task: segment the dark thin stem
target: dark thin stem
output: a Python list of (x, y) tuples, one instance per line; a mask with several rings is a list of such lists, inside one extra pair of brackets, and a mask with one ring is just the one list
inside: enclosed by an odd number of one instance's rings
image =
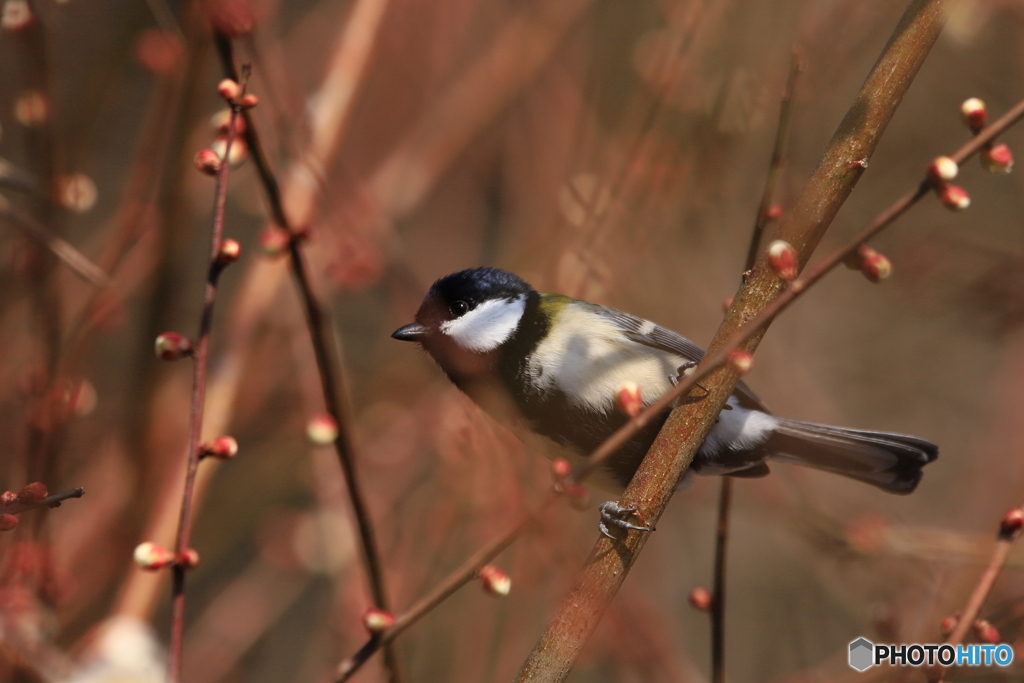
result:
[[(339, 360), (326, 309), (315, 294), (301, 247), (303, 233), (291, 225), (284, 209), (280, 186), (263, 148), (256, 124), (247, 110), (243, 113), (246, 123), (245, 136), (268, 200), (273, 221), (289, 235), (290, 265), (302, 300), (319, 374), (326, 411), (339, 428), (334, 445), (344, 476), (348, 495), (356, 522), (373, 602), (377, 608), (389, 610), (389, 601), (383, 576), (383, 567), (373, 525), (357, 475), (355, 450)], [(224, 71), (233, 77), (236, 73), (233, 45), (229, 37), (216, 32), (215, 43)], [(388, 644), (385, 655), (386, 665), (392, 681), (398, 681), (400, 677), (396, 654)]]
[[(175, 549), (176, 556), (180, 556), (189, 549), (193, 508), (194, 485), (199, 463), (209, 355), (209, 343), (219, 276), (223, 268), (217, 257), (222, 242), (227, 190), (230, 172), (230, 154), (235, 138), (235, 128), (241, 111), (237, 103), (232, 103), (224, 153), (216, 180), (215, 198), (211, 236), (210, 263), (204, 292), (198, 339), (195, 343), (193, 385), (192, 390), (187, 469)], [(185, 568), (180, 562), (173, 565), (172, 609), (169, 663), (169, 678), (172, 683), (180, 682), (184, 623), (185, 593)], [(240, 84), (244, 93), (247, 76), (244, 72)]]
[(74, 498), (81, 498), (84, 494), (84, 488), (79, 487), (49, 496), (38, 502), (30, 503), (17, 502), (12, 505), (5, 508), (0, 508), (0, 513), (16, 515), (29, 510), (43, 508), (53, 508), (60, 507), (63, 501)]
[(726, 571), (733, 479), (728, 476), (723, 476), (720, 490), (716, 536), (714, 571), (713, 597), (710, 611), (711, 631), (711, 683), (724, 683), (725, 645), (724, 631), (726, 598)]
[[(725, 611), (727, 584), (727, 558), (730, 529), (730, 514), (734, 480), (725, 475), (721, 479), (715, 541), (715, 553), (713, 587), (713, 600), (710, 613), (711, 635), (711, 683), (725, 683)], [(767, 178), (755, 221), (744, 269), (745, 273), (751, 270), (755, 264), (765, 228), (770, 220), (769, 213), (784, 166), (785, 152), (789, 135), (793, 95), (797, 79), (802, 67), (799, 53), (794, 48), (791, 57), (789, 73), (780, 106), (780, 114)]]
[(755, 264), (765, 228), (770, 220), (769, 212), (773, 202), (776, 188), (785, 164), (785, 152), (789, 136), (793, 94), (797, 79), (802, 69), (800, 53), (794, 49), (791, 56), (790, 69), (780, 106), (780, 114), (767, 178), (758, 211), (743, 271), (750, 271)]

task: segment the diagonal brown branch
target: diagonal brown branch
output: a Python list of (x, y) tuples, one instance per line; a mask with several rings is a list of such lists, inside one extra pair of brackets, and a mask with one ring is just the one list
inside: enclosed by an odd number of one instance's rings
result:
[[(778, 234), (795, 247), (800, 264), (805, 264), (824, 232), (855, 185), (887, 125), (942, 28), (943, 0), (916, 0), (911, 3), (821, 159), (819, 165)], [(632, 531), (621, 543), (600, 538), (583, 571), (519, 673), (515, 681), (562, 681), (567, 677), (582, 648), (606, 610), (650, 534)], [(652, 528), (662, 514), (674, 490), (739, 379), (736, 371), (722, 366), (709, 373), (707, 394), (702, 401), (681, 405), (673, 411), (621, 500), (621, 506), (636, 509), (638, 518)], [(779, 297), (784, 285), (762, 258), (737, 296), (715, 338), (702, 365), (711, 366), (738, 331)], [(771, 319), (753, 329), (739, 348), (754, 352)]]

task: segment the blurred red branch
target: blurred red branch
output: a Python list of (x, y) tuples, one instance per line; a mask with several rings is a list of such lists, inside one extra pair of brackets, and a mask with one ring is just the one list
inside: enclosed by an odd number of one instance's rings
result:
[[(827, 149), (817, 169), (779, 231), (779, 237), (794, 245), (800, 264), (806, 263), (828, 225), (855, 185), (881, 135), (940, 32), (944, 20), (942, 0), (916, 0), (911, 3)], [(733, 303), (697, 372), (708, 376), (704, 400), (683, 404), (674, 409), (619, 503), (622, 507), (634, 509), (640, 522), (652, 528), (659, 519), (677, 485), (740, 377), (734, 369), (721, 367), (730, 351), (740, 348), (752, 354), (774, 316), (781, 310), (783, 284), (763, 256)], [(516, 681), (564, 681), (585, 643), (593, 632), (650, 535), (643, 531), (631, 533), (619, 542), (600, 537), (585, 568), (517, 676)], [(691, 375), (690, 382), (681, 382), (671, 394), (682, 395), (697, 378)], [(790, 286), (787, 304), (807, 285)], [(901, 211), (884, 222), (889, 224)]]
[[(228, 182), (230, 174), (230, 152), (235, 140), (235, 131), (241, 109), (239, 96), (229, 100), (231, 111), (223, 156), (217, 172), (209, 267), (206, 285), (204, 291), (199, 333), (194, 350), (194, 369), (189, 433), (188, 462), (174, 555), (181, 558), (189, 549), (195, 480), (200, 460), (203, 414), (206, 396), (206, 380), (209, 358), (209, 345), (218, 281), (224, 265), (219, 258), (222, 242)], [(172, 683), (180, 681), (184, 620), (186, 563), (176, 562), (173, 566), (172, 611), (169, 662), (169, 677)], [(244, 94), (248, 75), (244, 68), (239, 90)]]

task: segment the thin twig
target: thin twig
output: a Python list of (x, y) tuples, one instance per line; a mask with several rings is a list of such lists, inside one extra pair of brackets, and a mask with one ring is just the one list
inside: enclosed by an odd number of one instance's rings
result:
[(43, 508), (53, 508), (60, 507), (63, 501), (74, 498), (81, 498), (85, 493), (84, 488), (79, 487), (56, 494), (47, 497), (40, 501), (29, 503), (18, 501), (7, 507), (0, 508), (0, 513), (17, 515), (28, 510)]
[[(372, 521), (356, 471), (356, 458), (343, 380), (334, 340), (326, 311), (314, 291), (301, 245), (304, 236), (290, 221), (284, 208), (280, 186), (264, 150), (255, 123), (247, 112), (243, 112), (247, 124), (245, 135), (270, 205), (273, 221), (288, 234), (291, 269), (301, 296), (319, 373), (326, 411), (339, 427), (334, 445), (340, 463), (356, 523), (374, 605), (388, 611), (390, 605), (383, 575), (383, 567)], [(229, 75), (235, 74), (233, 43), (227, 36), (216, 34), (215, 39), (222, 66)], [(400, 678), (397, 657), (389, 645), (386, 654), (386, 664), (393, 682)], [(319, 154), (326, 154), (327, 150), (320, 149)]]
[(467, 583), (475, 578), (482, 567), (490, 562), (508, 546), (559, 497), (559, 489), (555, 486), (534, 511), (525, 513), (504, 533), (480, 549), (404, 612), (397, 616), (393, 625), (382, 633), (373, 636), (355, 653), (340, 663), (335, 674), (335, 683), (347, 681), (377, 650), (392, 643), (394, 639)]
[[(1008, 558), (1013, 545), (1021, 533), (1020, 516), (1024, 509), (1018, 508), (1007, 513), (1000, 525), (995, 546), (988, 564), (980, 576), (953, 630), (945, 641), (948, 645), (956, 646), (962, 643), (968, 631), (974, 624), (986, 599)], [(941, 681), (946, 670), (944, 666), (938, 665), (928, 672), (928, 679), (930, 683)]]
[(111, 285), (110, 277), (105, 272), (69, 243), (51, 232), (43, 225), (26, 212), (13, 205), (6, 197), (0, 195), (0, 215), (7, 218), (30, 237), (44, 246), (63, 262), (69, 269), (85, 281), (99, 288), (105, 288)]
[[(778, 232), (780, 237), (794, 246), (800, 264), (805, 264), (824, 232), (855, 185), (871, 153), (940, 32), (944, 15), (943, 0), (916, 0), (910, 4), (844, 120), (830, 142), (819, 165)], [(615, 542), (601, 536), (583, 571), (519, 673), (515, 681), (563, 682), (651, 534), (646, 531), (633, 531)], [(619, 502), (622, 507), (635, 510), (636, 520), (653, 528), (737, 383), (740, 375), (734, 368), (718, 368), (704, 384), (703, 400), (682, 403), (672, 411)], [(743, 351), (753, 353), (772, 318), (763, 314), (779, 301), (783, 284), (763, 256), (740, 290), (698, 370), (725, 363), (727, 349), (737, 337), (744, 337)]]
[[(724, 683), (725, 645), (725, 613), (727, 577), (726, 571), (730, 523), (731, 504), (734, 479), (725, 475), (721, 479), (715, 539), (715, 552), (713, 586), (713, 599), (710, 610), (711, 636), (711, 683)], [(789, 73), (780, 106), (780, 112), (768, 175), (755, 221), (744, 269), (744, 274), (754, 267), (764, 231), (770, 219), (769, 211), (774, 199), (776, 188), (784, 166), (784, 156), (789, 135), (793, 95), (797, 79), (802, 69), (800, 54), (794, 48), (791, 57)]]
[[(218, 255), (222, 242), (227, 190), (230, 171), (230, 154), (235, 138), (235, 128), (241, 111), (237, 100), (231, 103), (231, 112), (222, 160), (217, 174), (211, 239), (210, 262), (203, 300), (199, 333), (194, 352), (194, 369), (190, 421), (188, 463), (175, 548), (176, 557), (182, 557), (189, 548), (193, 508), (192, 503), (196, 475), (199, 463), (203, 416), (206, 394), (206, 377), (208, 368), (210, 335), (219, 276), (224, 266), (218, 262)], [(172, 683), (180, 681), (184, 620), (186, 566), (177, 561), (173, 566), (172, 611), (169, 662), (169, 678)], [(244, 94), (248, 74), (244, 70), (240, 84)]]

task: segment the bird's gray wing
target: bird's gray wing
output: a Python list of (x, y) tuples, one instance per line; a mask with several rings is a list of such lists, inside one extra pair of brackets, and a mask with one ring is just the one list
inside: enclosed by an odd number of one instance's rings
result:
[[(615, 309), (595, 304), (586, 303), (594, 312), (615, 323), (624, 333), (631, 340), (649, 347), (677, 355), (694, 362), (699, 362), (705, 354), (704, 350), (689, 340), (673, 331), (649, 321)], [(733, 392), (742, 407), (771, 412), (746, 383), (740, 380)]]

